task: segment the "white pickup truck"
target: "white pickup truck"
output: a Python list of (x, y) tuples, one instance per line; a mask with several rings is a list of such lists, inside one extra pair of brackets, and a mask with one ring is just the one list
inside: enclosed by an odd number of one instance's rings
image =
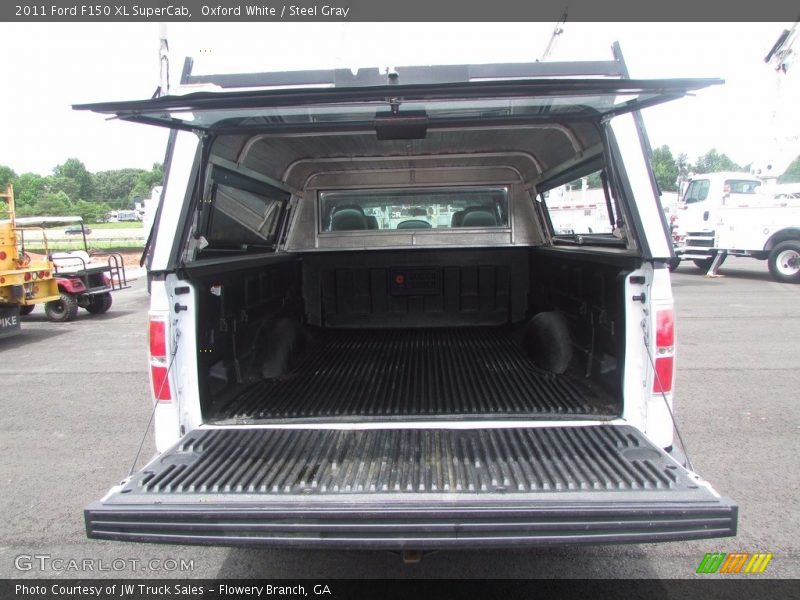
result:
[[(595, 62), (401, 67), (390, 73), (373, 69), (226, 75), (192, 75), (189, 62), (180, 91), (157, 99), (80, 106), (125, 120), (172, 128), (168, 170), (147, 260), (151, 287), (149, 362), (158, 455), (85, 510), (86, 529), (91, 538), (174, 543), (359, 547), (412, 549), (566, 543), (652, 542), (735, 535), (738, 507), (684, 464), (673, 440), (672, 407), (676, 338), (668, 261), (673, 254), (637, 111), (720, 82), (716, 80), (629, 80), (617, 46), (616, 60)], [(601, 230), (567, 232), (554, 228), (548, 192), (589, 177), (600, 182), (607, 221)]]

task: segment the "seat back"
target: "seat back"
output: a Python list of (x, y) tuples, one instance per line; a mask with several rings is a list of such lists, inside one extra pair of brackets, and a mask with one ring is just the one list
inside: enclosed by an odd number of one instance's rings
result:
[(466, 212), (465, 210), (454, 212), (451, 218), (451, 228), (454, 228), (462, 226), (463, 219)]
[(497, 227), (497, 219), (495, 215), (488, 210), (482, 209), (476, 209), (465, 212), (461, 227)]
[(70, 252), (55, 252), (51, 254), (51, 259), (57, 271), (62, 273), (82, 270), (89, 266), (91, 258), (87, 252), (81, 250)]
[(335, 212), (331, 220), (331, 231), (362, 230), (368, 229), (367, 219), (362, 211), (352, 208), (342, 208)]

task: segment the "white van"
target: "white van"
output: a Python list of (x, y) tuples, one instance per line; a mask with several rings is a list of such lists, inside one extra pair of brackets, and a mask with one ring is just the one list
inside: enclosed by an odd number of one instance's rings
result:
[[(564, 543), (650, 542), (735, 535), (738, 509), (689, 468), (675, 451), (671, 413), (676, 342), (668, 262), (672, 249), (637, 110), (716, 84), (718, 80), (631, 80), (618, 53), (614, 61), (398, 68), (388, 75), (377, 70), (186, 76), (178, 94), (157, 99), (79, 106), (126, 120), (171, 128), (166, 180), (148, 259), (151, 293), (149, 357), (158, 455), (84, 512), (89, 538), (172, 543), (408, 548), (412, 549)], [(608, 221), (592, 231), (554, 230), (547, 202), (549, 191), (586, 177), (601, 183)]]

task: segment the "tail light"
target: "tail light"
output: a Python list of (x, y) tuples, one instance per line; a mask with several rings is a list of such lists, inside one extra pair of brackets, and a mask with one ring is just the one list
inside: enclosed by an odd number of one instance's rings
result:
[(171, 401), (171, 394), (168, 374), (167, 351), (166, 320), (151, 317), (149, 324), (149, 345), (151, 380), (153, 396), (158, 401)]
[(654, 362), (655, 370), (653, 382), (653, 392), (658, 394), (662, 393), (668, 393), (672, 391), (674, 375), (674, 352), (675, 348), (674, 309), (664, 309), (656, 311), (655, 352)]

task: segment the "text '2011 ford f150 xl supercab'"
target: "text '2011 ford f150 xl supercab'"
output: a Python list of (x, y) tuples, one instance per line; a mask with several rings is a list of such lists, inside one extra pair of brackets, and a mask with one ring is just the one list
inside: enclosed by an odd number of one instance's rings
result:
[[(171, 543), (370, 547), (415, 549), (562, 543), (650, 542), (735, 535), (738, 508), (675, 457), (671, 411), (676, 343), (670, 275), (671, 242), (648, 159), (648, 146), (638, 111), (719, 82), (711, 79), (630, 80), (620, 54), (605, 62), (400, 67), (388, 74), (375, 69), (193, 76), (188, 60), (181, 87), (174, 94), (148, 100), (79, 106), (123, 119), (171, 128), (165, 185), (148, 252), (150, 286), (149, 351), (157, 456), (84, 511), (91, 538)], [(548, 207), (570, 189), (602, 188), (608, 220), (583, 232), (558, 220)]]

